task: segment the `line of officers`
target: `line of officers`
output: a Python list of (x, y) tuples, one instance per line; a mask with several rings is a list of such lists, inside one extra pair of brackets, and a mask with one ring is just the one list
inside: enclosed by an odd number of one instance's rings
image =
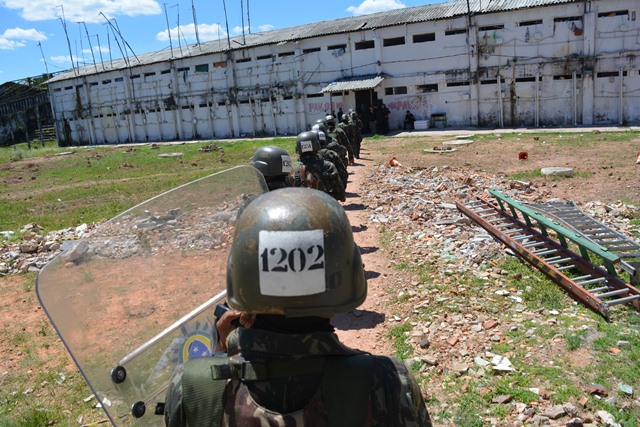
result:
[(250, 163), (263, 174), (270, 191), (287, 187), (304, 187), (317, 189), (326, 192), (343, 203), (346, 199), (346, 191), (348, 176), (347, 167), (355, 164), (355, 159), (359, 159), (362, 140), (361, 132), (363, 124), (357, 113), (350, 109), (337, 124), (334, 116), (328, 115), (323, 119), (319, 119), (311, 125), (311, 130), (300, 133), (296, 139), (296, 151), (300, 160), (294, 164), (288, 152), (283, 148), (272, 146), (264, 146), (257, 149)]

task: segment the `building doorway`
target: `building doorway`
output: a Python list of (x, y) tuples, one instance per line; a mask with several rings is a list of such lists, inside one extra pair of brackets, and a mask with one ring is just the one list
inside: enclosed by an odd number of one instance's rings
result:
[(370, 133), (371, 131), (369, 124), (368, 116), (369, 112), (369, 107), (372, 105), (377, 105), (378, 101), (377, 94), (373, 89), (367, 89), (365, 90), (359, 90), (355, 91), (355, 105), (356, 111), (360, 117), (363, 123), (363, 133)]

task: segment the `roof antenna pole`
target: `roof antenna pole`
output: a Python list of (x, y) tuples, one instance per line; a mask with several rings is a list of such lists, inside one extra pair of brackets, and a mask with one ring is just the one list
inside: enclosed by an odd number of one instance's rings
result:
[[(113, 63), (112, 52), (110, 42), (110, 35), (109, 26), (107, 26), (107, 32), (108, 50), (109, 51), (110, 63), (111, 67), (113, 67)], [(106, 25), (108, 25), (107, 23)]]
[(77, 74), (73, 58), (72, 51), (70, 43), (66, 25), (66, 21), (65, 18), (63, 5), (59, 5), (59, 6), (62, 10), (62, 18), (60, 18), (62, 23), (63, 29), (65, 33), (67, 43), (70, 55), (70, 58), (74, 72), (74, 74)]
[(249, 4), (249, 0), (247, 0), (247, 22), (249, 34), (251, 34), (250, 16), (250, 12), (249, 8), (250, 8)]
[(122, 56), (125, 63), (129, 66), (128, 58), (127, 57), (123, 51), (119, 41), (117, 37), (116, 36), (117, 33), (115, 28), (107, 17), (101, 12), (100, 13), (107, 21), (109, 25), (114, 32), (114, 37), (118, 46)]
[(241, 19), (242, 27), (243, 45), (247, 44), (246, 43), (245, 36), (244, 15), (244, 1), (242, 0), (240, 0), (241, 10)]
[(194, 24), (195, 33), (197, 44), (201, 51), (200, 43), (198, 25), (196, 15), (196, 9), (195, 11), (194, 1), (192, 0), (192, 9)]
[[(138, 62), (139, 63), (141, 62), (129, 44), (126, 40), (121, 33), (119, 29), (119, 26), (116, 19), (114, 17), (113, 19), (116, 25), (115, 28), (118, 34), (122, 40), (123, 42), (129, 49)], [(130, 66), (128, 59), (127, 60), (127, 64)]]
[(228, 44), (228, 48), (231, 49), (230, 41), (229, 28), (227, 13), (226, 4), (226, 2), (227, 1), (223, 0), (223, 4), (225, 17), (226, 28)]
[(90, 49), (92, 56), (94, 67), (97, 73), (97, 71), (98, 71), (94, 53), (90, 39), (90, 38), (86, 24), (84, 21), (81, 21), (84, 26), (86, 35), (90, 46)]
[(100, 55), (102, 67), (103, 70), (105, 70), (103, 57), (102, 54), (102, 48), (99, 39), (99, 34), (96, 34), (97, 41), (98, 45), (98, 50)]
[[(76, 55), (79, 61), (79, 59), (82, 58), (83, 60), (83, 66), (87, 64), (86, 63), (84, 60), (84, 50), (82, 39), (82, 35), (81, 31), (80, 22), (75, 22), (79, 25), (78, 30), (79, 28), (80, 49), (81, 47), (80, 51), (83, 55), (81, 56), (78, 54), (77, 49), (77, 40), (76, 43)], [(78, 66), (79, 64), (79, 62), (78, 61)]]
[(181, 49), (180, 32), (180, 27), (179, 16), (180, 18), (179, 9), (179, 4), (175, 4), (175, 5), (171, 7), (177, 7), (177, 23), (178, 41), (179, 45), (180, 55), (183, 56), (182, 47)]
[(47, 78), (49, 78), (49, 74), (48, 67), (45, 57), (44, 53), (43, 52), (42, 47), (40, 42), (38, 42), (38, 45), (40, 49), (42, 57), (44, 63), (47, 76)]
[(170, 27), (168, 17), (166, 5), (168, 4), (164, 3), (163, 2), (165, 14), (167, 27), (170, 44), (171, 55), (172, 59), (174, 56), (172, 42)]

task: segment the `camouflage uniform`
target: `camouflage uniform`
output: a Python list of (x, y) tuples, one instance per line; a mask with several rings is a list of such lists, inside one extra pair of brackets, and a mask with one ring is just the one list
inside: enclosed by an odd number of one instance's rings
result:
[[(386, 427), (401, 426), (431, 426), (431, 421), (418, 384), (405, 364), (394, 358), (370, 355), (345, 347), (332, 332), (319, 332), (300, 334), (284, 334), (262, 330), (238, 328), (227, 339), (229, 354), (241, 353), (244, 359), (255, 372), (270, 372), (265, 375), (250, 378), (241, 373), (240, 365), (235, 366), (237, 376), (227, 382), (224, 392), (222, 422), (212, 419), (212, 425), (257, 427), (270, 426), (302, 427), (306, 426), (331, 427), (337, 425), (374, 426)], [(177, 373), (168, 389), (165, 410), (165, 420), (167, 427), (187, 426), (182, 401), (183, 390), (181, 374)], [(331, 371), (324, 366), (342, 366), (336, 360), (346, 360), (349, 356), (367, 359), (366, 384), (349, 370)], [(293, 370), (303, 373), (299, 375), (291, 374)], [(222, 399), (218, 394), (210, 399)], [(338, 406), (341, 413), (334, 413)], [(230, 364), (232, 372), (234, 365)]]
[(346, 146), (348, 151), (348, 160), (350, 165), (354, 164), (354, 158), (355, 152), (354, 148), (355, 144), (353, 128), (352, 124), (344, 123), (340, 123), (336, 130), (342, 130), (346, 138), (347, 144)]
[(328, 141), (325, 147), (326, 148), (333, 151), (337, 153), (344, 166), (346, 170), (348, 163), (348, 157), (347, 159), (348, 152), (345, 146), (340, 144), (334, 139), (328, 136)]
[(338, 153), (328, 148), (322, 148), (318, 153), (323, 159), (332, 163), (336, 168), (341, 179), (343, 185), (346, 191), (348, 179), (348, 172), (346, 167), (343, 161), (340, 157)]
[[(325, 160), (316, 153), (306, 153), (300, 156), (300, 161), (295, 164), (291, 173), (294, 180), (294, 186), (299, 187), (311, 187), (325, 192), (331, 195), (337, 200), (346, 201), (345, 187), (336, 168), (332, 163)], [(319, 177), (319, 182), (311, 185), (306, 181), (305, 177), (301, 176), (301, 166), (304, 166), (307, 172), (311, 171)]]
[(361, 144), (363, 139), (362, 136), (361, 131), (363, 127), (363, 124), (357, 113), (353, 111), (349, 113), (348, 117), (348, 121), (354, 125), (354, 155), (356, 159), (360, 159), (360, 154)]
[(344, 156), (344, 160), (347, 165), (353, 163), (348, 159), (352, 159), (352, 149), (348, 138), (346, 134), (343, 129), (338, 127), (329, 131), (327, 135), (332, 141), (337, 143), (346, 149), (348, 156)]

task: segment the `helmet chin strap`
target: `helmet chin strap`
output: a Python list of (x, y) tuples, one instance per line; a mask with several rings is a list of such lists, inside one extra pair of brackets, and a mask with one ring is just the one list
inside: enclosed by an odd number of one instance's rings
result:
[(252, 328), (256, 329), (265, 330), (282, 333), (293, 333), (324, 332), (333, 332), (334, 328), (330, 323), (331, 316), (316, 316), (294, 317), (286, 317), (282, 315), (262, 314), (258, 314)]

